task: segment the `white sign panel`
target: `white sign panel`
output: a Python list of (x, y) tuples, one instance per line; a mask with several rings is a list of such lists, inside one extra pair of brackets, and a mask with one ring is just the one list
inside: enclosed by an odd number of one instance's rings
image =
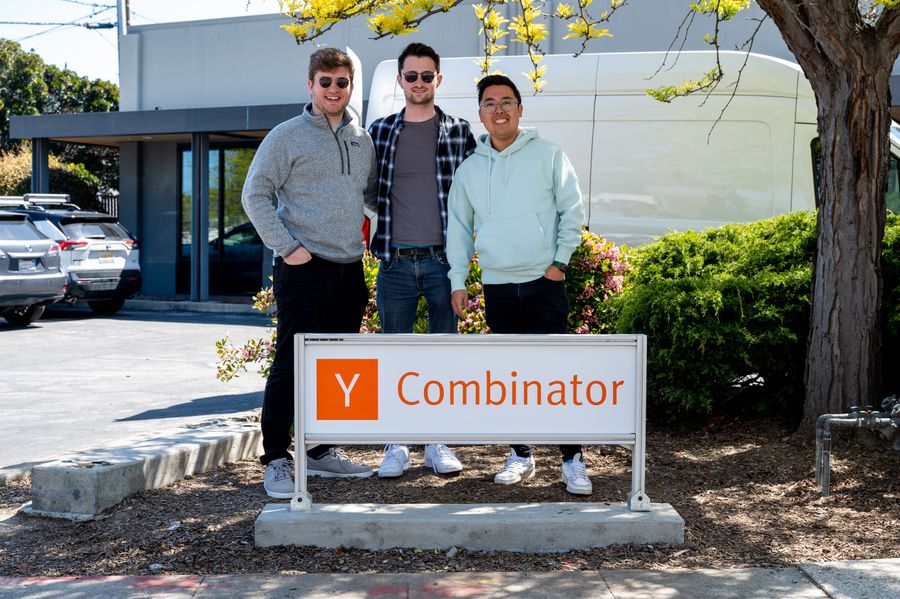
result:
[(306, 335), (298, 346), (301, 365), (302, 426), (308, 443), (452, 442), (491, 443), (631, 443), (644, 419), (644, 336), (520, 335), (464, 336), (460, 335), (349, 335), (330, 337)]
[[(641, 335), (297, 335), (295, 339), (295, 427), (298, 447), (324, 443), (343, 444), (384, 443), (479, 443), (592, 444), (611, 443), (632, 445), (632, 489), (627, 500), (632, 511), (649, 511), (651, 502), (644, 491), (644, 414), (646, 398), (646, 337)], [(295, 460), (296, 491), (290, 509), (310, 509), (312, 502), (306, 486), (306, 460)]]

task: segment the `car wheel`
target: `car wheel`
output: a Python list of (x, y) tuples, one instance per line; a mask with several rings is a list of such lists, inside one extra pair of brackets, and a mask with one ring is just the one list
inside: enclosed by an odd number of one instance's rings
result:
[(100, 315), (112, 315), (118, 312), (123, 306), (125, 301), (122, 297), (110, 300), (91, 300), (87, 302), (92, 311)]
[(42, 305), (30, 305), (10, 308), (2, 312), (2, 316), (9, 324), (17, 326), (26, 326), (40, 319), (46, 308)]

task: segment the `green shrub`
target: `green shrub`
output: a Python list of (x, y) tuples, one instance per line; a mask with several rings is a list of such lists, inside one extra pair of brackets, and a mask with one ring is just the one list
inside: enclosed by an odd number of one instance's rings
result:
[(887, 218), (882, 258), (884, 282), (882, 301), (882, 321), (883, 339), (882, 365), (883, 375), (882, 396), (900, 393), (900, 371), (894, 366), (900, 362), (900, 215), (889, 214)]
[(633, 252), (634, 273), (627, 278), (625, 291), (617, 303), (619, 333), (645, 333), (648, 338), (648, 413), (670, 421), (705, 417), (720, 409), (762, 408), (773, 403), (793, 409), (801, 405), (805, 350), (809, 320), (809, 294), (815, 236), (814, 214), (795, 213), (756, 223), (728, 225), (719, 229), (671, 234)]
[[(49, 170), (49, 193), (65, 193), (70, 195), (71, 201), (88, 210), (97, 210), (101, 208), (97, 195), (101, 185), (100, 179), (91, 173), (81, 164), (64, 163), (51, 155), (48, 162)], [(31, 190), (31, 152), (17, 152), (0, 153), (0, 195), (23, 195)]]

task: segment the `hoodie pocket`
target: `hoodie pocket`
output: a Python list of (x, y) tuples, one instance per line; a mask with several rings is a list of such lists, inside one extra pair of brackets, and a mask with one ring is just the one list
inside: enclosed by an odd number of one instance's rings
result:
[(484, 222), (476, 233), (474, 245), (479, 257), (479, 262), (483, 267), (493, 270), (519, 270), (544, 262), (550, 250), (544, 231), (536, 214), (532, 213), (513, 217), (496, 219)]

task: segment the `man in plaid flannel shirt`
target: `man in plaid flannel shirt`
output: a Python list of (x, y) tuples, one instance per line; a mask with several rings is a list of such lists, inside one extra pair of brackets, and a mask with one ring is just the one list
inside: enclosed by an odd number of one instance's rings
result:
[[(457, 320), (450, 303), (449, 266), (445, 255), (447, 223), (447, 200), (452, 179), (457, 167), (473, 152), (476, 144), (467, 121), (443, 113), (434, 103), (435, 91), (441, 81), (439, 56), (430, 46), (413, 42), (399, 55), (397, 80), (405, 94), (405, 108), (398, 113), (375, 121), (369, 128), (375, 147), (379, 181), (376, 231), (372, 249), (381, 262), (378, 274), (376, 300), (383, 333), (412, 333), (420, 297), (425, 297), (428, 313), (428, 332), (433, 333), (457, 333)], [(463, 467), (449, 447), (434, 443), (425, 445), (424, 464), (440, 474), (459, 472)], [(405, 445), (388, 444), (379, 471), (379, 477), (399, 477), (410, 467), (409, 450)]]

